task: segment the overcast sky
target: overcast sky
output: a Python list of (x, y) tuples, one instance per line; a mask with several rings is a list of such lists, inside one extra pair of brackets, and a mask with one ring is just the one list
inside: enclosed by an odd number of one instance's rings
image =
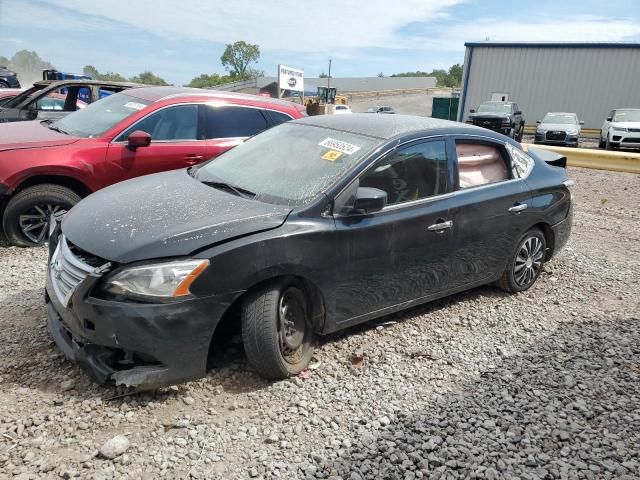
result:
[(522, 2), (489, 0), (224, 0), (0, 0), (0, 55), (9, 56), (22, 49), (34, 50), (61, 70), (79, 72), (85, 64), (92, 64), (101, 71), (114, 71), (130, 76), (149, 69), (172, 83), (183, 84), (201, 73), (224, 73), (219, 60), (225, 44), (240, 40), (258, 44), (262, 53), (258, 67), (273, 76), (278, 62), (303, 69), (308, 77), (327, 70), (328, 58), (333, 58), (332, 75), (337, 76), (373, 76), (381, 72), (387, 75), (398, 72), (444, 68), (463, 61), (465, 41), (495, 40), (528, 41), (640, 41), (640, 0), (539, 0)]

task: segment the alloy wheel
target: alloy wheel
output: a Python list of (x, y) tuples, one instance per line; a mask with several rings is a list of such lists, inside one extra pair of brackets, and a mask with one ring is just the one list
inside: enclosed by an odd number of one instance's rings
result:
[(56, 214), (62, 215), (67, 212), (61, 205), (51, 204), (39, 204), (34, 206), (18, 217), (20, 229), (23, 235), (30, 241), (37, 244), (44, 243), (48, 238), (49, 228), (52, 217)]
[(542, 241), (534, 236), (526, 238), (522, 243), (519, 249), (514, 262), (514, 279), (517, 285), (521, 287), (528, 287), (536, 280), (540, 272), (542, 266), (544, 254)]

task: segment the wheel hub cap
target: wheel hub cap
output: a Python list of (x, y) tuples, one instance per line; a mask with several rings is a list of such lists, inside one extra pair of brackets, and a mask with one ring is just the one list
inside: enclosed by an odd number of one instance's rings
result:
[(516, 283), (520, 286), (525, 287), (531, 285), (535, 280), (539, 274), (541, 268), (544, 255), (543, 246), (541, 240), (537, 237), (528, 237), (521, 245), (514, 263), (514, 278)]
[(303, 344), (305, 329), (305, 313), (304, 308), (300, 300), (297, 296), (286, 292), (281, 298), (280, 303), (281, 339), (282, 351), (286, 356), (296, 351)]

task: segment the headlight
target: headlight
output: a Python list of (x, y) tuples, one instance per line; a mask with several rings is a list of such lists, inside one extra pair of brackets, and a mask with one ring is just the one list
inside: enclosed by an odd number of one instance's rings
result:
[(615, 131), (626, 132), (629, 130), (627, 128), (621, 127), (617, 127), (615, 126), (611, 128)]
[(117, 295), (162, 298), (176, 298), (190, 295), (190, 287), (193, 282), (209, 265), (208, 260), (185, 260), (127, 268), (108, 277), (103, 288), (108, 292)]
[(576, 135), (578, 133), (577, 129), (568, 129), (566, 133), (570, 135)]

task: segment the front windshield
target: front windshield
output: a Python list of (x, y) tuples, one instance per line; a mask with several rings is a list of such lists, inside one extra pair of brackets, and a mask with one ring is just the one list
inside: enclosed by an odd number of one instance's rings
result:
[(613, 119), (614, 122), (640, 122), (640, 109), (636, 110), (617, 110)]
[(482, 103), (478, 109), (478, 113), (510, 113), (511, 109), (510, 105), (501, 103)]
[(38, 93), (43, 90), (44, 86), (34, 86), (22, 92), (16, 96), (12, 98), (3, 105), (3, 108), (14, 108), (23, 103), (26, 99), (34, 97)]
[(51, 124), (52, 127), (70, 135), (88, 138), (93, 138), (102, 134), (110, 129), (124, 119), (136, 113), (144, 108), (152, 102), (131, 96), (121, 92), (121, 93), (111, 95), (74, 112)]
[(543, 118), (542, 123), (559, 124), (570, 124), (577, 125), (578, 121), (576, 115), (572, 114), (560, 113), (549, 113)]
[(194, 173), (194, 177), (203, 182), (225, 183), (234, 187), (255, 193), (256, 200), (293, 206), (301, 205), (325, 190), (347, 171), (356, 164), (379, 143), (377, 139), (309, 125), (283, 124), (258, 135), (202, 166)]

